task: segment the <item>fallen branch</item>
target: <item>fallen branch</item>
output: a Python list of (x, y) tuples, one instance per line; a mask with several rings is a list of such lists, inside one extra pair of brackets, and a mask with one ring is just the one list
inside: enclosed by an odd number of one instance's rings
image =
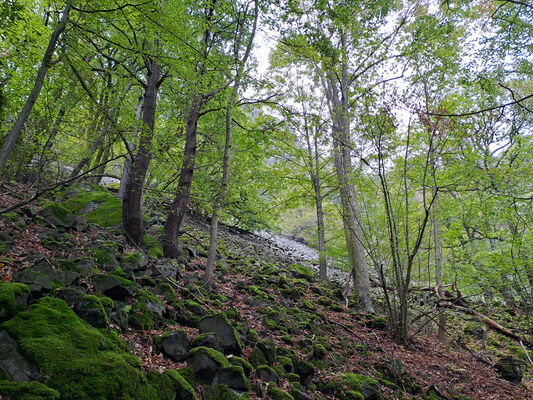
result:
[(8, 212), (23, 206), (35, 200), (44, 194), (57, 188), (61, 186), (66, 185), (89, 174), (89, 173), (110, 162), (114, 161), (127, 155), (122, 154), (99, 164), (88, 170), (74, 177), (67, 179), (47, 188), (37, 191), (34, 195), (27, 199), (15, 204), (0, 211), (0, 215)]
[(533, 342), (520, 336), (511, 330), (501, 325), (495, 321), (481, 313), (477, 311), (470, 308), (454, 304), (452, 302), (442, 299), (438, 303), (438, 307), (450, 308), (475, 317), (484, 323), (489, 327), (495, 331), (503, 335), (513, 339), (520, 343), (522, 343), (529, 348), (533, 348)]

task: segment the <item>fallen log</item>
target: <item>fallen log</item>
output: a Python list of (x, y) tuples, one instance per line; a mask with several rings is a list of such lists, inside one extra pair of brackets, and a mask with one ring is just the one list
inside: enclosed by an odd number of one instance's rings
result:
[(493, 320), (485, 315), (471, 308), (455, 304), (451, 301), (444, 299), (440, 299), (437, 304), (438, 307), (445, 308), (450, 308), (475, 317), (481, 321), (485, 324), (490, 328), (497, 332), (518, 342), (532, 349), (533, 349), (533, 342), (525, 338), (520, 336), (511, 330), (501, 325), (497, 322)]

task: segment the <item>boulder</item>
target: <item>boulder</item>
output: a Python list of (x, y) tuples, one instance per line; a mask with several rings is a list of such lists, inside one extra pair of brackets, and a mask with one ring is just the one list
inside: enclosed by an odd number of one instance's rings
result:
[(4, 232), (0, 232), (0, 255), (8, 253), (11, 249), (12, 246), (14, 242), (14, 233), (10, 231), (2, 231)]
[(212, 348), (218, 351), (222, 351), (222, 340), (218, 337), (216, 333), (212, 332), (207, 332), (199, 335), (193, 339), (192, 346), (195, 347), (207, 347)]
[(271, 367), (264, 365), (262, 365), (257, 367), (256, 372), (256, 378), (265, 382), (273, 382), (277, 384), (279, 383), (279, 376), (276, 371), (274, 371)]
[(15, 273), (12, 278), (12, 281), (17, 282), (23, 283), (27, 285), (30, 291), (31, 295), (33, 299), (37, 299), (46, 296), (51, 293), (52, 287), (52, 281), (45, 275), (32, 270), (31, 268), (26, 268)]
[(200, 333), (215, 332), (222, 342), (222, 347), (225, 354), (233, 354), (238, 356), (241, 355), (243, 346), (241, 340), (233, 327), (223, 312), (218, 314), (205, 317), (200, 320), (198, 325)]
[(500, 358), (495, 365), (495, 369), (498, 374), (501, 378), (516, 384), (520, 383), (522, 381), (524, 374), (524, 369), (523, 362), (513, 357), (509, 356), (505, 356)]
[(211, 381), (216, 371), (220, 368), (225, 368), (230, 367), (229, 361), (225, 358), (223, 354), (213, 349), (205, 347), (199, 347), (190, 350), (187, 356), (187, 365), (190, 367), (199, 383), (204, 383), (209, 384)]
[(305, 386), (309, 386), (312, 382), (314, 375), (315, 371), (313, 366), (310, 362), (306, 361), (296, 361), (294, 364), (294, 372), (300, 376), (301, 383)]
[(268, 365), (273, 365), (274, 362), (276, 357), (276, 348), (275, 344), (271, 341), (267, 340), (262, 340), (256, 344), (257, 348), (263, 353), (268, 363)]
[(132, 296), (136, 287), (135, 283), (129, 280), (119, 277), (112, 275), (93, 275), (92, 278), (96, 290), (115, 300), (123, 300), (127, 298)]
[(91, 295), (85, 295), (74, 302), (74, 310), (78, 316), (86, 321), (91, 325), (96, 328), (106, 328), (109, 321), (107, 313), (106, 313), (100, 300), (97, 296)]
[(33, 364), (20, 354), (17, 342), (3, 329), (0, 333), (0, 370), (7, 374), (10, 379), (17, 382), (27, 382), (33, 380), (40, 380), (41, 378), (38, 367)]
[(13, 317), (17, 312), (22, 311), (27, 308), (30, 292), (29, 288), (25, 284), (19, 283), (12, 283), (10, 284), (0, 281), (0, 323)]
[(239, 366), (232, 366), (224, 368), (219, 368), (214, 374), (210, 385), (217, 385), (222, 384), (227, 386), (232, 389), (237, 391), (246, 392), (251, 390), (251, 386), (243, 371), (243, 368)]
[(64, 207), (58, 204), (54, 203), (48, 203), (40, 210), (38, 214), (49, 224), (58, 227), (71, 228), (79, 226), (81, 228), (86, 227), (86, 222), (84, 218), (76, 216), (70, 211)]
[(176, 362), (180, 362), (184, 361), (187, 357), (188, 352), (190, 345), (189, 339), (187, 337), (185, 331), (181, 330), (180, 331), (176, 331), (166, 335), (154, 337), (154, 342), (162, 351), (166, 355)]
[(66, 270), (66, 271), (58, 269), (52, 267), (48, 261), (43, 260), (32, 266), (31, 270), (44, 275), (53, 282), (63, 287), (70, 286), (76, 282), (79, 278), (80, 274), (76, 272)]

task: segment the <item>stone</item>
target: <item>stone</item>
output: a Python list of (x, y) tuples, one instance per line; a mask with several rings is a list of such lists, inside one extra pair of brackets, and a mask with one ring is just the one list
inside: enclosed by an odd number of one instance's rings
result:
[(218, 337), (216, 333), (212, 332), (207, 332), (199, 335), (193, 339), (192, 346), (195, 347), (200, 347), (202, 346), (212, 348), (218, 351), (222, 351), (222, 340)]
[(519, 384), (522, 380), (524, 375), (524, 369), (523, 362), (513, 357), (509, 356), (505, 356), (500, 358), (497, 362), (494, 367), (496, 371), (501, 378), (513, 383)]
[(369, 320), (365, 322), (365, 326), (368, 328), (376, 330), (385, 330), (387, 327), (387, 321), (385, 318), (381, 317), (376, 317), (374, 318)]
[(243, 392), (251, 391), (251, 386), (243, 371), (243, 368), (239, 366), (230, 366), (230, 367), (218, 369), (213, 376), (211, 383), (211, 385), (216, 385), (223, 384), (227, 386), (232, 389)]
[(270, 367), (265, 365), (262, 365), (257, 367), (256, 372), (256, 378), (265, 382), (273, 382), (277, 384), (279, 383), (279, 376), (277, 372)]
[(49, 224), (58, 227), (70, 228), (75, 227), (79, 222), (82, 226), (80, 219), (80, 217), (76, 217), (72, 212), (65, 208), (60, 205), (53, 203), (49, 203), (40, 210), (38, 214)]
[(5, 283), (0, 280), (0, 323), (13, 317), (17, 313), (26, 309), (28, 305), (30, 293), (29, 289), (25, 284), (19, 283)]
[(115, 300), (123, 300), (133, 295), (135, 286), (134, 282), (130, 281), (126, 279), (111, 275), (93, 275), (92, 278), (96, 290)]
[(0, 255), (8, 253), (11, 249), (12, 246), (14, 242), (14, 233), (10, 231), (2, 231), (4, 232), (0, 232)]
[(191, 349), (187, 356), (187, 364), (193, 372), (197, 381), (200, 383), (209, 384), (211, 381), (216, 371), (220, 368), (225, 368), (230, 366), (229, 361), (225, 358), (223, 354), (213, 349), (202, 347)]
[(190, 344), (189, 339), (184, 331), (177, 331), (171, 333), (167, 336), (161, 337), (160, 341), (160, 345), (162, 352), (176, 362), (181, 362), (186, 360)]
[(26, 284), (30, 291), (32, 299), (37, 299), (46, 296), (51, 293), (52, 287), (52, 281), (45, 275), (32, 270), (31, 268), (26, 268), (15, 273), (12, 278), (12, 281)]
[(215, 332), (222, 342), (222, 347), (225, 354), (233, 354), (238, 356), (242, 354), (243, 345), (237, 333), (226, 317), (223, 313), (217, 314), (205, 317), (200, 320), (198, 325), (200, 333)]
[(7, 374), (10, 379), (16, 382), (28, 382), (34, 380), (40, 380), (41, 376), (37, 367), (21, 355), (19, 351), (17, 342), (9, 335), (7, 331), (3, 330), (0, 333), (0, 370)]
[(53, 282), (65, 287), (73, 285), (79, 278), (80, 274), (76, 272), (72, 271), (66, 271), (54, 268), (50, 265), (48, 261), (44, 260), (34, 265), (31, 269), (36, 272), (44, 275)]
[(309, 386), (312, 382), (314, 375), (315, 371), (313, 366), (310, 362), (306, 361), (296, 361), (294, 364), (294, 372), (301, 377), (300, 378), (301, 383), (305, 386)]
[(271, 341), (267, 340), (262, 340), (255, 345), (259, 348), (264, 355), (268, 363), (268, 365), (273, 365), (274, 362), (276, 357), (276, 348), (275, 344)]
[(100, 300), (98, 297), (91, 295), (86, 295), (74, 302), (74, 311), (78, 316), (86, 321), (91, 325), (96, 328), (106, 328), (109, 320)]

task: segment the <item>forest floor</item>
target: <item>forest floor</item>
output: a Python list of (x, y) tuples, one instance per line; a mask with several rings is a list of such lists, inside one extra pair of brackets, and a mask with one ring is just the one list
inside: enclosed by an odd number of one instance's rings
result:
[[(285, 253), (265, 239), (250, 233), (227, 227), (222, 228), (220, 242), (229, 267), (220, 268), (213, 291), (226, 301), (213, 301), (201, 291), (192, 292), (189, 285), (201, 285), (206, 252), (207, 234), (207, 223), (190, 218), (183, 237), (191, 251), (191, 255), (178, 281), (177, 296), (184, 299), (186, 294), (200, 305), (203, 313), (233, 310), (239, 317), (240, 323), (257, 332), (260, 339), (269, 339), (278, 346), (292, 350), (301, 358), (312, 361), (315, 369), (312, 385), (306, 385), (305, 395), (309, 398), (337, 399), (344, 398), (332, 389), (327, 390), (327, 383), (346, 372), (354, 372), (375, 378), (379, 384), (379, 394), (386, 399), (414, 398), (421, 399), (525, 400), (533, 398), (533, 380), (530, 367), (521, 384), (514, 384), (500, 378), (493, 368), (497, 356), (509, 353), (513, 344), (495, 333), (489, 333), (501, 347), (497, 353), (482, 353), (480, 341), (461, 330), (465, 324), (458, 317), (450, 315), (449, 336), (446, 344), (437, 340), (431, 324), (406, 344), (398, 343), (375, 315), (367, 315), (350, 306), (346, 308), (343, 299), (329, 294), (341, 292), (342, 286), (336, 283), (322, 285), (312, 279), (294, 279), (301, 293), (291, 297), (280, 293), (280, 276), (291, 272), (291, 265), (300, 261), (293, 255)], [(119, 243), (124, 255), (140, 250), (127, 243), (116, 229), (105, 229), (92, 224), (82, 231), (69, 230), (71, 246), (52, 250), (43, 246), (43, 238), (49, 230), (36, 216), (42, 204), (35, 201), (0, 218), (0, 232), (11, 234), (12, 240), (9, 250), (0, 256), (0, 279), (9, 283), (16, 272), (32, 266), (36, 254), (52, 259), (77, 257), (87, 251), (93, 244), (111, 240)], [(182, 368), (186, 364), (173, 362), (160, 351), (154, 343), (152, 337), (176, 329), (185, 329), (190, 339), (198, 335), (198, 329), (193, 326), (165, 324), (154, 329), (136, 330), (122, 330), (120, 336), (129, 343), (145, 371)], [(24, 186), (3, 184), (0, 190), (0, 210), (16, 203), (29, 194)], [(326, 353), (319, 358), (315, 357), (316, 343), (325, 343)], [(245, 339), (243, 357), (248, 360), (253, 346)], [(292, 387), (288, 379), (280, 378), (279, 388), (288, 391)], [(265, 384), (253, 376), (249, 378), (256, 389)], [(260, 389), (252, 393), (251, 398), (262, 398)], [(164, 262), (151, 259), (155, 269)], [(291, 319), (299, 321), (296, 329), (292, 329)], [(293, 310), (299, 310), (301, 315), (291, 314)], [(170, 307), (160, 295), (165, 306)]]

